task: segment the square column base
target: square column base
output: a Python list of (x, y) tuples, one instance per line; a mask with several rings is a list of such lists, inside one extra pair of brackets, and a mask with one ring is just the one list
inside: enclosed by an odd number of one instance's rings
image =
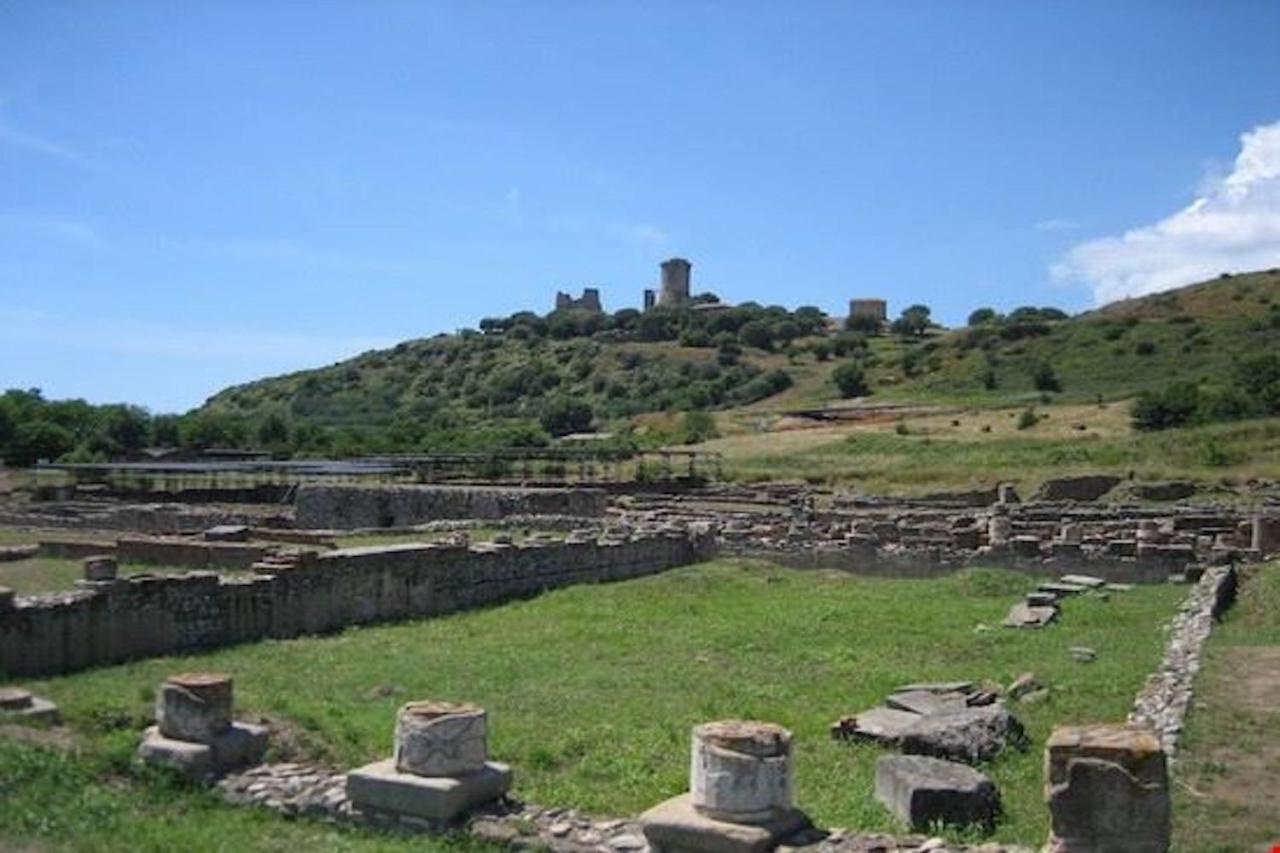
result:
[(687, 792), (658, 804), (639, 817), (643, 832), (654, 853), (764, 853), (776, 847), (782, 840), (810, 826), (809, 818), (800, 810), (794, 809), (768, 823), (747, 825), (716, 820), (701, 814), (693, 806), (691, 794)]
[(266, 727), (244, 723), (233, 723), (229, 729), (206, 744), (179, 740), (166, 737), (154, 726), (147, 729), (137, 752), (138, 757), (148, 764), (171, 767), (188, 779), (199, 781), (227, 771), (260, 763), (269, 741)]
[(6, 723), (10, 722), (22, 724), (38, 723), (52, 725), (56, 725), (61, 722), (60, 712), (55, 704), (48, 700), (33, 696), (26, 707), (11, 709), (0, 709), (0, 722)]
[(512, 772), (508, 765), (490, 761), (476, 772), (456, 777), (428, 777), (397, 771), (393, 757), (347, 772), (346, 794), (356, 809), (376, 815), (403, 816), (434, 822), (448, 822), (469, 809), (502, 796), (511, 788)]

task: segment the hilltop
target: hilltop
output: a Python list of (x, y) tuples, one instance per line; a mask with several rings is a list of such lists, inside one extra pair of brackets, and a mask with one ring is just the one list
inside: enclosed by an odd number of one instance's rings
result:
[(875, 398), (1011, 405), (1048, 393), (1065, 402), (1122, 399), (1176, 380), (1218, 382), (1243, 358), (1270, 350), (1280, 341), (1280, 271), (1230, 276), (1151, 296), (1119, 302), (1071, 317), (1049, 309), (1022, 309), (956, 330), (930, 329), (919, 337), (841, 331), (816, 308), (727, 307), (705, 302), (678, 309), (624, 310), (612, 315), (572, 310), (485, 319), (480, 329), (416, 340), (328, 366), (231, 387), (210, 398), (202, 413), (252, 419), (274, 416), (303, 426), (365, 432), (415, 422), (436, 431), (483, 425), (485, 430), (535, 424), (553, 404), (568, 400), (586, 404), (591, 417), (578, 413), (574, 427), (616, 426), (646, 412), (820, 405), (841, 398), (832, 372), (851, 361), (863, 369), (867, 389)]

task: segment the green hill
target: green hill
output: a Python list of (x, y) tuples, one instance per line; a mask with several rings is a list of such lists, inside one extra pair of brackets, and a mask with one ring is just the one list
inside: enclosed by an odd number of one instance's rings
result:
[(1224, 277), (1170, 292), (1120, 302), (1072, 317), (1051, 309), (1024, 308), (957, 330), (931, 329), (922, 335), (842, 331), (816, 308), (787, 309), (749, 304), (730, 308), (703, 302), (679, 310), (621, 311), (614, 315), (559, 311), (541, 318), (529, 312), (481, 321), (481, 329), (411, 341), (325, 367), (239, 385), (218, 393), (191, 417), (255, 425), (259, 435), (291, 435), (291, 450), (305, 452), (357, 452), (542, 442), (551, 434), (595, 427), (625, 431), (642, 413), (726, 409), (774, 410), (824, 404), (841, 398), (832, 373), (850, 361), (860, 366), (873, 399), (962, 402), (967, 405), (1017, 405), (1049, 396), (1063, 402), (1123, 399), (1179, 381), (1225, 384), (1242, 359), (1275, 351), (1280, 343), (1280, 270)]

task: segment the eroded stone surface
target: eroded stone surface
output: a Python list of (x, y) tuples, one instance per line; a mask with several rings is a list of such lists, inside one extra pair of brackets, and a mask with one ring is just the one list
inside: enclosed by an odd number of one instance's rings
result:
[(763, 853), (773, 848), (784, 838), (806, 827), (809, 819), (800, 811), (792, 809), (777, 814), (770, 821), (754, 824), (745, 824), (714, 819), (696, 807), (691, 794), (684, 794), (663, 802), (642, 814), (640, 820), (645, 838), (654, 850), (671, 851), (702, 851), (706, 853)]
[(876, 797), (887, 809), (914, 828), (924, 828), (936, 821), (962, 826), (975, 823), (991, 829), (999, 812), (999, 795), (993, 782), (985, 775), (963, 764), (924, 756), (904, 755), (882, 756), (876, 763), (875, 784)]
[(208, 743), (228, 729), (232, 722), (233, 684), (231, 677), (222, 673), (178, 673), (166, 679), (157, 693), (156, 712), (159, 732), (166, 737), (195, 743)]
[(690, 784), (691, 804), (703, 814), (718, 820), (739, 823), (766, 823), (791, 810), (791, 733), (777, 724), (754, 721), (727, 720), (703, 724), (694, 728), (692, 738)]
[(1163, 853), (1169, 848), (1171, 811), (1166, 760), (1157, 734), (1140, 727), (1126, 725), (1058, 726), (1047, 741), (1045, 762), (1046, 796), (1051, 818), (1050, 849), (1059, 853), (1121, 853)]
[(901, 747), (904, 753), (929, 756), (970, 763), (988, 760), (1009, 745), (1019, 746), (1025, 743), (1025, 732), (1017, 718), (1001, 705), (991, 705), (919, 717), (901, 734)]
[(350, 771), (346, 777), (346, 794), (354, 808), (362, 811), (417, 818), (429, 821), (450, 822), (474, 806), (502, 797), (510, 787), (512, 774), (508, 765), (487, 761), (478, 770), (459, 776), (423, 776), (398, 770), (394, 759), (387, 759)]
[(394, 760), (397, 770), (422, 776), (458, 776), (479, 771), (488, 759), (486, 712), (477, 705), (434, 701), (410, 702), (399, 709), (396, 722)]
[(1022, 628), (1038, 628), (1046, 626), (1058, 617), (1059, 611), (1056, 606), (1033, 606), (1024, 601), (1014, 604), (1002, 623), (1005, 627)]

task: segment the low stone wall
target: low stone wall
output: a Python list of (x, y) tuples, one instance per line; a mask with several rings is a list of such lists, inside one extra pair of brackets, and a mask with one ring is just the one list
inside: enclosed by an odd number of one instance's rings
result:
[(108, 555), (114, 556), (116, 552), (116, 546), (114, 542), (101, 540), (83, 541), (40, 540), (39, 545), (39, 555), (46, 558), (61, 559), (82, 559), (89, 556)]
[(271, 575), (225, 578), (210, 572), (194, 572), (179, 576), (141, 576), (84, 586), (76, 592), (27, 597), (0, 603), (0, 678), (62, 673), (142, 657), (198, 651), (234, 643), (334, 631), (353, 624), (435, 615), (504, 602), (570, 584), (620, 580), (654, 573), (709, 558), (715, 546), (709, 536), (674, 534), (617, 540), (509, 545), (484, 544), (472, 547), (420, 544), (344, 549), (321, 555), (309, 565)]
[(267, 556), (270, 549), (266, 546), (241, 543), (208, 542), (183, 539), (166, 539), (139, 537), (120, 537), (117, 541), (115, 551), (117, 559), (123, 563), (200, 568), (218, 567), (247, 569)]
[(1145, 726), (1156, 733), (1166, 754), (1173, 757), (1193, 693), (1194, 681), (1200, 667), (1202, 650), (1215, 622), (1235, 600), (1238, 580), (1234, 566), (1209, 568), (1194, 587), (1169, 626), (1169, 636), (1159, 669), (1150, 676), (1135, 701), (1128, 718), (1129, 723)]
[(199, 533), (210, 527), (221, 525), (269, 526), (277, 528), (293, 526), (287, 507), (264, 511), (234, 510), (213, 506), (189, 506), (178, 504), (118, 504), (107, 502), (79, 501), (60, 504), (25, 504), (17, 506), (0, 506), (0, 527), (46, 529), (71, 529), (105, 531), (122, 531), (158, 535)]
[(298, 490), (296, 500), (296, 525), (300, 528), (350, 529), (355, 528), (384, 528), (415, 525), (441, 519), (498, 519), (512, 515), (560, 515), (598, 517), (605, 515), (608, 494), (598, 489), (531, 489), (473, 486), (355, 486), (303, 485)]
[(1011, 550), (984, 548), (961, 552), (942, 547), (915, 547), (890, 549), (874, 547), (811, 547), (805, 548), (763, 547), (753, 542), (721, 542), (720, 552), (724, 555), (763, 559), (792, 568), (805, 569), (831, 569), (863, 576), (925, 579), (939, 577), (970, 567), (1003, 568), (1018, 571), (1035, 577), (1054, 578), (1067, 573), (1089, 574), (1114, 583), (1168, 583), (1171, 571), (1183, 569), (1185, 562), (1169, 562), (1156, 554), (1142, 557), (1121, 557), (1102, 552), (1061, 554), (1046, 556), (1023, 556)]

